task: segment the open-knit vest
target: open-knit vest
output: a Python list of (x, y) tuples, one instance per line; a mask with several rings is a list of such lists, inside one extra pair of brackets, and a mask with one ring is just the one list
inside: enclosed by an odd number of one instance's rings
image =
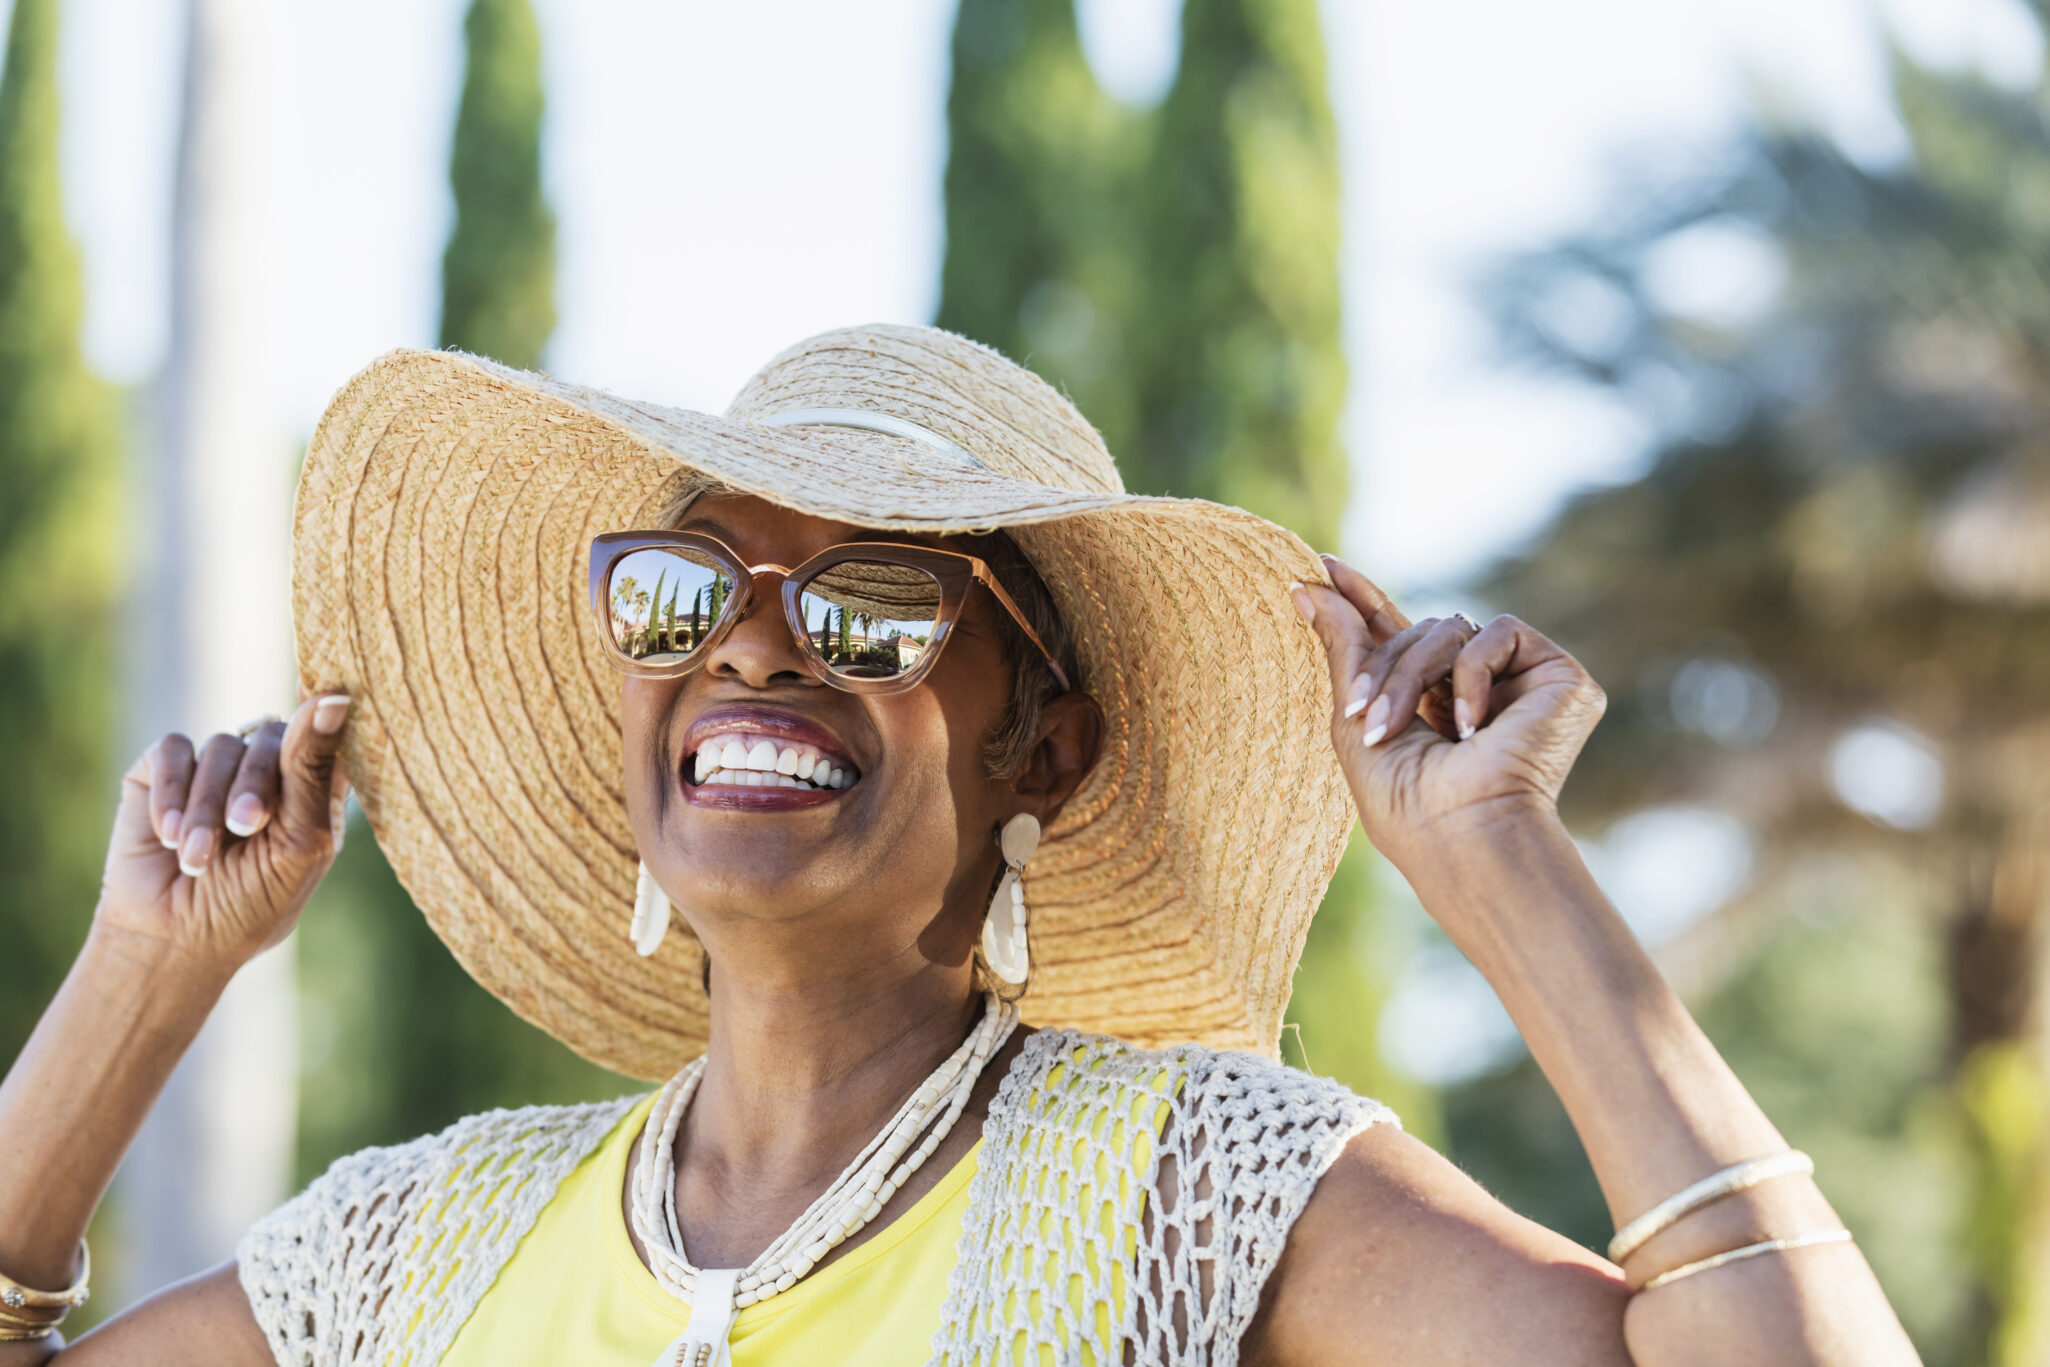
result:
[[(1154, 1052), (1074, 1031), (1042, 1031), (1029, 1038), (994, 1095), (932, 1354), (934, 1363), (1234, 1364), (1263, 1287), (1316, 1182), (1353, 1136), (1394, 1114), (1332, 1082), (1252, 1056), (1187, 1045)], [(634, 1102), (487, 1112), (412, 1143), (351, 1154), (252, 1230), (238, 1248), (240, 1279), (279, 1363), (299, 1367), (434, 1367), (560, 1183), (612, 1130)], [(1134, 1126), (1159, 1134), (1143, 1173), (1132, 1172)]]

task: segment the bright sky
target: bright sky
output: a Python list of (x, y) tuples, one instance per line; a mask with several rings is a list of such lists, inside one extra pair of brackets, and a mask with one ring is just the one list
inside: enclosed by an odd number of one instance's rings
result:
[[(1475, 0), (1323, 0), (1344, 161), (1347, 337), (1356, 382), (1348, 427), (1358, 489), (1345, 548), (1392, 586), (1439, 585), (1525, 534), (1574, 485), (1628, 473), (1642, 436), (1628, 417), (1595, 400), (1501, 373), (1463, 293), (1476, 265), (1597, 211), (1619, 156), (1677, 166), (1712, 149), (1763, 84), (1791, 95), (1869, 157), (1892, 155), (1900, 139), (1885, 106), (1877, 6), (1916, 52), (2026, 80), (2042, 58), (2017, 0)], [(640, 397), (716, 408), (779, 347), (824, 327), (874, 319), (928, 321), (937, 297), (949, 0), (772, 0), (746, 5), (650, 0), (539, 0), (550, 105), (546, 174), (561, 221), (560, 327), (549, 360), (556, 372)], [(440, 255), (450, 215), (445, 166), (459, 72), (461, 0), (356, 0), (351, 5), (290, 5), (277, 28), (280, 109), (267, 134), (285, 230), (276, 356), (279, 416), (304, 434), (334, 387), (387, 347), (433, 343)], [(67, 0), (65, 57), (67, 206), (87, 256), (89, 354), (111, 377), (134, 383), (152, 375), (164, 355), (169, 178), (182, 6), (159, 0)], [(1152, 99), (1172, 74), (1176, 0), (1080, 0), (1086, 40), (1107, 86), (1129, 99)]]

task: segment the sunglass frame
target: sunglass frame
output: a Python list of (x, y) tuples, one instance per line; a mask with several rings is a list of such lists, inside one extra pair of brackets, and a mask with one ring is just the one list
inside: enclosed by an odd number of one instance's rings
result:
[[(750, 565), (722, 540), (704, 533), (670, 530), (637, 530), (599, 534), (592, 542), (589, 560), (590, 606), (594, 630), (609, 661), (624, 674), (642, 679), (675, 679), (699, 669), (757, 601), (756, 581), (764, 575), (779, 575), (784, 622), (807, 672), (827, 685), (858, 694), (890, 694), (909, 690), (922, 681), (940, 655), (974, 582), (983, 584), (1011, 616), (1051, 670), (1064, 693), (1071, 688), (1069, 677), (984, 560), (966, 553), (894, 542), (845, 542), (829, 546), (792, 568), (773, 563)], [(941, 593), (932, 634), (918, 660), (902, 673), (881, 679), (851, 676), (834, 669), (822, 656), (803, 621), (801, 595), (810, 582), (835, 566), (864, 559), (930, 573)], [(728, 570), (734, 586), (719, 615), (685, 659), (652, 665), (632, 657), (614, 640), (609, 625), (610, 576), (621, 560), (636, 551), (679, 547), (695, 549)]]

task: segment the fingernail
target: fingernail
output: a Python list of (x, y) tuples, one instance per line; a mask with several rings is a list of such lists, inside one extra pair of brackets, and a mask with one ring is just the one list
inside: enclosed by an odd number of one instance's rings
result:
[(324, 735), (332, 735), (340, 730), (348, 715), (351, 699), (345, 695), (331, 695), (320, 698), (316, 704), (312, 723), (315, 731)]
[(1363, 747), (1372, 747), (1381, 741), (1388, 733), (1387, 721), (1390, 705), (1385, 694), (1374, 699), (1373, 707), (1367, 712), (1366, 723), (1367, 729), (1362, 738)]
[(182, 809), (173, 809), (165, 812), (160, 821), (161, 834), (160, 839), (165, 849), (176, 850), (179, 844), (179, 834), (182, 821)]
[(196, 878), (204, 875), (210, 862), (214, 841), (213, 831), (204, 827), (191, 833), (182, 846), (179, 858), (181, 872), (188, 876)]
[(236, 798), (230, 806), (225, 821), (227, 829), (238, 837), (247, 837), (254, 834), (261, 824), (264, 816), (264, 810), (260, 799), (253, 793), (244, 793)]
[(1348, 719), (1357, 715), (1366, 708), (1370, 699), (1364, 693), (1348, 702), (1343, 712), (1343, 716)]
[(1462, 698), (1454, 701), (1454, 718), (1459, 737), (1463, 741), (1471, 738), (1476, 733), (1471, 718), (1471, 710), (1466, 700)]
[(1315, 613), (1315, 606), (1305, 587), (1299, 580), (1291, 584), (1289, 592), (1299, 614), (1307, 624), (1314, 625)]

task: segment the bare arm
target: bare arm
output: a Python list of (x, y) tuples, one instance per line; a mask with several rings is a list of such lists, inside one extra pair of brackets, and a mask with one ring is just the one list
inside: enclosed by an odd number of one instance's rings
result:
[[(313, 702), (245, 742), (216, 735), (197, 756), (183, 737), (166, 737), (125, 776), (100, 903), (80, 957), (0, 1087), (0, 1270), (31, 1288), (58, 1289), (70, 1283), (87, 1223), (164, 1084), (240, 964), (286, 935), (332, 857), (339, 781), (335, 760), (345, 708), (329, 703), (317, 729)], [(39, 1367), (46, 1362), (267, 1365), (271, 1357), (229, 1267), (171, 1288), (66, 1349), (61, 1338), (0, 1343), (0, 1367)], [(234, 836), (227, 823), (231, 805), (246, 794), (254, 800), (234, 809), (248, 837)]]
[[(1408, 626), (1363, 577), (1331, 561), (1339, 591), (1304, 589), (1331, 660), (1339, 711), (1332, 732), (1371, 839), (1402, 871), (1449, 936), (1494, 986), (1576, 1125), (1618, 1226), (1699, 1179), (1735, 1163), (1788, 1147), (1676, 998), (1594, 882), (1556, 814), (1556, 794), (1602, 708), (1601, 693), (1571, 656), (1514, 618), (1499, 618), (1476, 637), (1456, 621)], [(1509, 1212), (1415, 1142), (1371, 1134), (1357, 1142), (1314, 1197), (1278, 1274), (1258, 1345), (1270, 1362), (1631, 1362), (1643, 1367), (1713, 1367), (1764, 1362), (1889, 1367), (1918, 1360), (1856, 1245), (1834, 1244), (1759, 1257), (1630, 1294), (1659, 1272), (1758, 1241), (1838, 1228), (1841, 1223), (1811, 1179), (1782, 1177), (1689, 1216), (1616, 1268)], [(1379, 1276), (1408, 1290), (1390, 1299), (1366, 1294)], [(1386, 723), (1388, 735), (1371, 747), (1364, 738)], [(1451, 695), (1427, 693), (1449, 674)]]

